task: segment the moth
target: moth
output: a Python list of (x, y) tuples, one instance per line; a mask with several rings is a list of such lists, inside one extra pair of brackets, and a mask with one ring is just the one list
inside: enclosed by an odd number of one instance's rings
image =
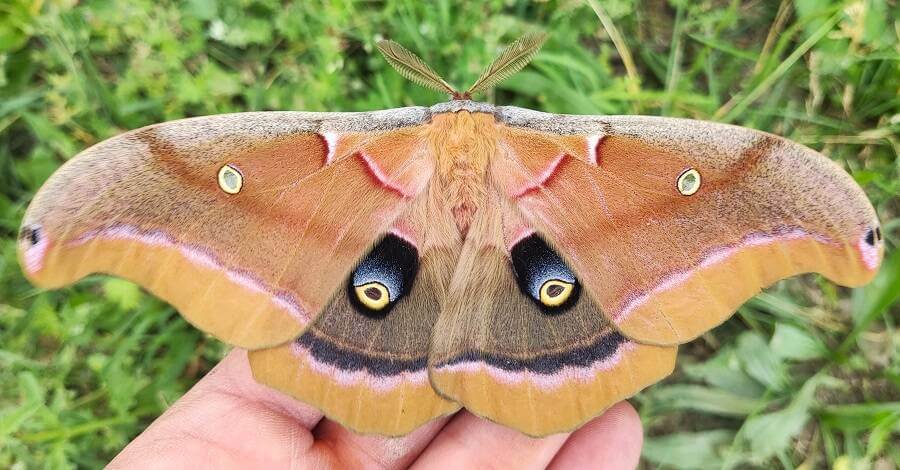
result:
[(57, 288), (96, 272), (130, 279), (171, 304), (193, 325), (232, 345), (248, 350), (255, 379), (321, 409), (325, 415), (358, 432), (397, 436), (461, 408), (536, 437), (572, 429), (673, 371), (677, 347), (725, 321), (749, 297), (779, 279), (814, 271), (843, 286), (860, 286), (875, 276), (885, 250), (876, 214), (860, 187), (840, 167), (813, 150), (774, 135), (730, 125), (661, 117), (560, 115), (473, 101), (471, 97), (525, 67), (545, 38), (532, 33), (509, 45), (468, 91), (460, 93), (411, 52), (388, 40), (378, 47), (398, 71), (417, 83), (447, 92), (451, 100), (428, 107), (410, 107), (372, 112), (252, 112), (184, 119), (134, 130), (92, 146), (63, 165), (42, 187), (26, 212), (19, 238), (19, 259), (28, 278), (39, 287)]

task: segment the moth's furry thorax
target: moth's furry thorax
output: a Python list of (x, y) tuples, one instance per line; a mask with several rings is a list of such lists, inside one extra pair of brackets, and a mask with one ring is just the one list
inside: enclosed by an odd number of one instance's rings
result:
[(487, 190), (486, 173), (492, 157), (497, 152), (496, 123), (493, 114), (460, 112), (436, 114), (427, 134), (428, 142), (437, 163), (438, 178), (433, 182), (432, 196), (440, 198), (450, 207), (457, 227), (464, 238), (476, 212), (484, 203)]

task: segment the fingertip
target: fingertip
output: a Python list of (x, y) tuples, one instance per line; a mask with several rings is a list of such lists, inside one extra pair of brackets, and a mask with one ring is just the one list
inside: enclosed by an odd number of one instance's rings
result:
[(453, 417), (425, 450), (415, 463), (415, 468), (445, 468), (451, 461), (454, 468), (514, 468), (519, 469), (546, 468), (566, 441), (568, 435), (564, 433), (551, 435), (541, 438), (529, 437), (515, 430), (474, 415), (464, 410)]
[(632, 405), (624, 401), (611, 407), (602, 415), (589, 422), (571, 435), (552, 461), (549, 468), (592, 468), (602, 461), (604, 469), (632, 469), (637, 467), (643, 442), (643, 428), (638, 414)]
[(643, 443), (643, 426), (639, 415), (635, 408), (627, 401), (622, 401), (609, 409), (604, 415), (613, 413), (609, 418), (609, 425), (614, 428), (618, 428), (620, 433), (624, 436), (629, 436), (629, 441), (632, 445), (634, 453), (639, 458)]

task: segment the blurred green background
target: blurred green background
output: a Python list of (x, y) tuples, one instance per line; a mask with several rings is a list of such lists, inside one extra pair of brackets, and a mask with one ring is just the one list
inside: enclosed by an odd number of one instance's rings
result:
[(391, 38), (414, 50), (456, 86), (470, 84), (501, 47), (527, 30), (547, 30), (551, 38), (533, 63), (483, 99), (561, 113), (669, 115), (728, 122), (785, 135), (827, 154), (857, 179), (881, 214), (889, 253), (878, 279), (867, 287), (848, 291), (813, 275), (781, 282), (745, 305), (729, 322), (681, 349), (676, 374), (635, 397), (647, 432), (643, 466), (665, 468), (896, 468), (900, 455), (900, 339), (897, 328), (900, 281), (898, 175), (900, 61), (897, 1), (600, 0), (596, 11), (584, 2), (495, 0), (461, 7), (453, 1), (338, 1), (290, 3), (274, 0), (10, 1), (0, 8), (0, 468), (96, 467), (101, 466), (217, 362), (226, 347), (188, 326), (171, 308), (124, 281), (95, 277), (58, 292), (37, 291), (22, 278), (15, 257), (15, 235), (25, 208), (35, 191), (56, 167), (82, 149), (128, 129), (180, 117), (249, 110), (355, 111), (440, 102), (446, 97), (406, 82), (373, 50), (376, 39)]

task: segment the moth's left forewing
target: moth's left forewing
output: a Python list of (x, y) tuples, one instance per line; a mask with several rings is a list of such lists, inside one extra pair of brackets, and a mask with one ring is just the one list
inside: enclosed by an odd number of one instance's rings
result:
[[(818, 272), (841, 285), (857, 286), (873, 278), (883, 254), (880, 229), (873, 208), (852, 178), (825, 157), (809, 149), (776, 136), (737, 127), (688, 120), (624, 116), (598, 118), (550, 115), (515, 111), (507, 114), (506, 158), (498, 159), (494, 173), (502, 190), (567, 257), (603, 310), (628, 337), (655, 344), (682, 343), (719, 324), (747, 299), (776, 280), (799, 273)], [(523, 134), (542, 145), (521, 145)]]

